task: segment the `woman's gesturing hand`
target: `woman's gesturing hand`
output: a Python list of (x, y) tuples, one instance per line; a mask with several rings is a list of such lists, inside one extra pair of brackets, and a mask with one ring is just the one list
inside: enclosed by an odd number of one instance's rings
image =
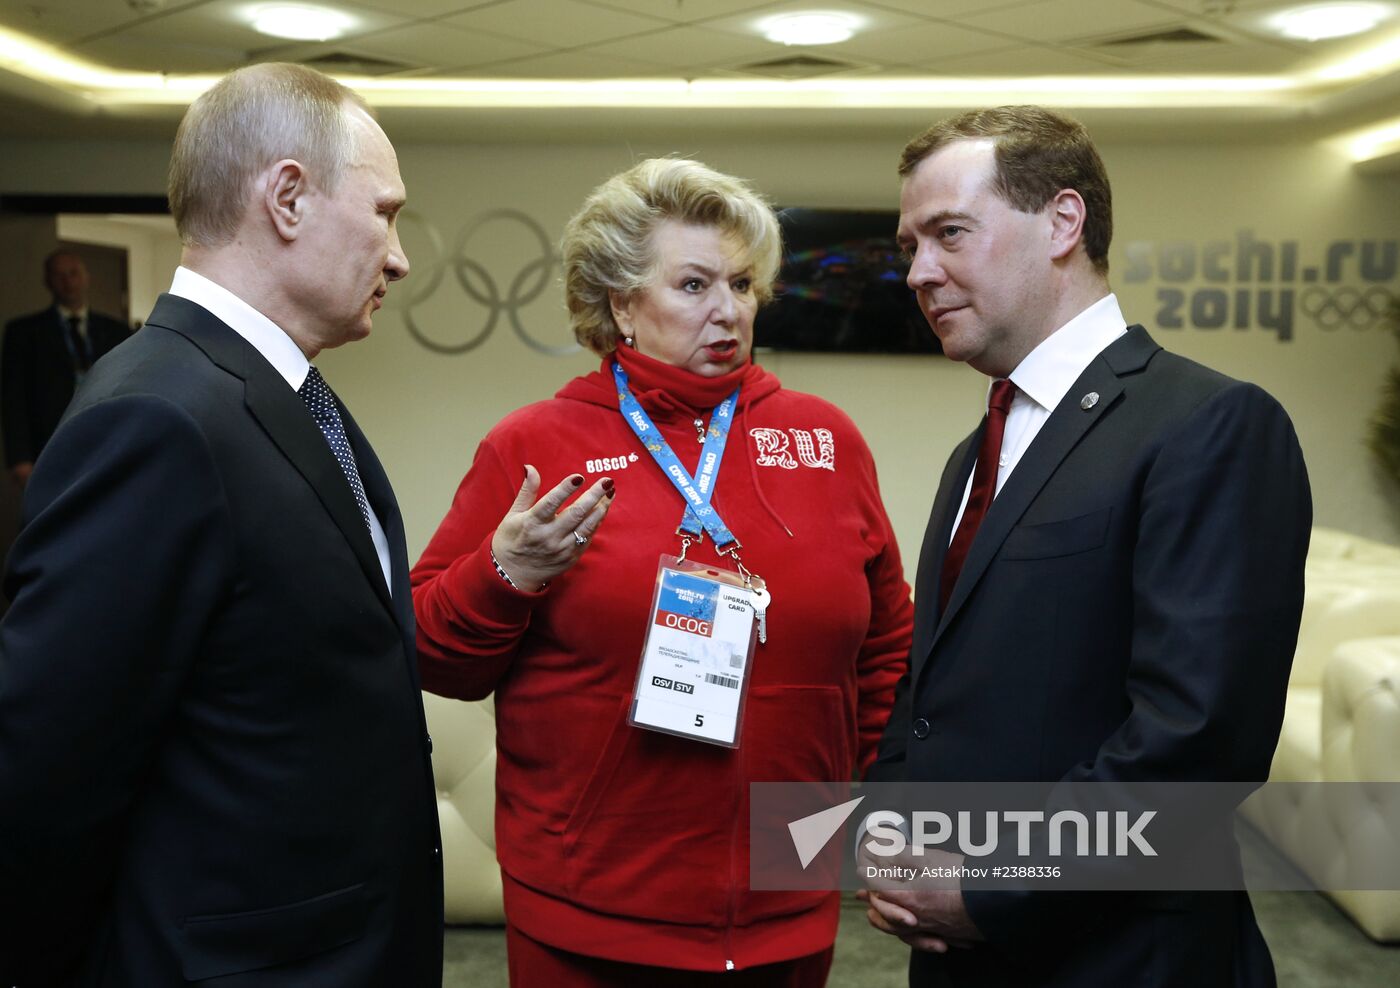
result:
[(588, 542), (601, 525), (612, 502), (615, 491), (612, 479), (605, 476), (585, 491), (566, 509), (560, 510), (564, 504), (583, 484), (583, 476), (576, 474), (569, 476), (536, 500), (541, 481), (535, 466), (526, 464), (524, 481), (513, 503), (494, 533), (491, 547), (498, 564), (520, 590), (535, 591), (570, 568), (588, 547)]

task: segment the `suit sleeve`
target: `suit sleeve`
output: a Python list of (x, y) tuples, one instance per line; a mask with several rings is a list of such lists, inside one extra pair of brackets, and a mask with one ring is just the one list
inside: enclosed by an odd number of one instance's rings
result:
[(511, 506), (523, 478), (507, 471), (489, 438), (481, 444), (449, 510), (411, 574), (421, 681), (426, 691), (459, 699), (480, 699), (490, 694), (511, 664), (527, 629), (534, 608), (549, 592), (527, 593), (509, 586), (496, 571), (489, 552), (495, 528)]
[[(1113, 783), (1192, 781), (1261, 783), (1266, 779), (1281, 726), (1285, 695), (1303, 604), (1303, 568), (1311, 528), (1311, 499), (1304, 461), (1291, 422), (1276, 401), (1253, 385), (1234, 385), (1210, 395), (1166, 437), (1142, 485), (1132, 572), (1133, 624), (1126, 688), (1131, 711), (1091, 761), (1075, 767), (1065, 781)], [(990, 940), (1009, 945), (1029, 941), (1073, 920), (1064, 894), (967, 891), (964, 899), (975, 923)]]
[[(900, 782), (905, 780), (905, 760), (910, 727), (911, 705), (909, 694), (915, 661), (913, 643), (919, 628), (919, 620), (914, 620), (911, 629), (910, 649), (894, 690), (891, 713), (879, 739), (876, 760), (866, 769), (865, 780), (871, 782)], [(946, 461), (918, 560), (919, 570), (916, 581), (919, 591), (932, 597), (936, 594), (937, 581), (929, 576), (935, 561), (943, 556), (936, 543), (942, 532), (940, 504), (945, 490), (956, 483), (960, 466), (972, 467), (965, 462), (979, 432), (974, 432), (959, 444)], [(931, 622), (936, 615), (924, 613), (923, 620)], [(919, 636), (918, 641), (926, 643), (926, 636)]]
[[(204, 629), (231, 581), (232, 557), (229, 516), (223, 489), (203, 435), (185, 412), (158, 398), (123, 397), (99, 403), (68, 420), (51, 441), (25, 495), (26, 523), (12, 550), (4, 583), (13, 604), (0, 626), (0, 877), (0, 913), (23, 910), (23, 916), (0, 914), (0, 963), (5, 983), (47, 983), (63, 960), (73, 957), (72, 938), (98, 908), (115, 865), (113, 848), (163, 732), (169, 729), (182, 680), (198, 653)], [(63, 932), (68, 947), (51, 941)]]
[(3, 416), (3, 431), (6, 467), (11, 467), (20, 462), (32, 462), (35, 457), (30, 422), (30, 391), (33, 374), (30, 336), (21, 323), (13, 322), (5, 327), (2, 351), (0, 355), (0, 412)]

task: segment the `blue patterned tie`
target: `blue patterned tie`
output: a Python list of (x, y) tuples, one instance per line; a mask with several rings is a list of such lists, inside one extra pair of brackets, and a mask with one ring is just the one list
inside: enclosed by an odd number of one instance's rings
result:
[(298, 392), (327, 441), (348, 482), (366, 525), (372, 531), (368, 503), (350, 444), (331, 392), (318, 370), (310, 365), (308, 374)]

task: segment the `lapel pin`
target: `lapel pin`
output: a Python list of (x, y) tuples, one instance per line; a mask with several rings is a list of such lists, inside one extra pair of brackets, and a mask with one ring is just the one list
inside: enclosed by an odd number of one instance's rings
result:
[(1087, 411), (1095, 407), (1099, 400), (1099, 393), (1091, 391), (1083, 396), (1080, 402), (1081, 409)]

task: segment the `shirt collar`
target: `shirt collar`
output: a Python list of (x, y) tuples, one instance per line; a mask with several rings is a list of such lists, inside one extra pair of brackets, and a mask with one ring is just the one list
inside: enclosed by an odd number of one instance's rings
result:
[(285, 331), (249, 304), (219, 284), (181, 265), (176, 270), (169, 293), (198, 304), (233, 329), (260, 353), (296, 391), (300, 388), (309, 372), (310, 364), (302, 351)]
[(1091, 362), (1111, 343), (1126, 332), (1126, 323), (1115, 295), (1110, 293), (1081, 312), (1048, 337), (1023, 359), (1009, 377), (1019, 391), (1048, 411), (1053, 411)]
[(84, 306), (76, 309), (71, 309), (56, 302), (55, 306), (62, 320), (67, 321), (75, 317), (82, 323), (86, 324), (88, 312), (88, 307)]

